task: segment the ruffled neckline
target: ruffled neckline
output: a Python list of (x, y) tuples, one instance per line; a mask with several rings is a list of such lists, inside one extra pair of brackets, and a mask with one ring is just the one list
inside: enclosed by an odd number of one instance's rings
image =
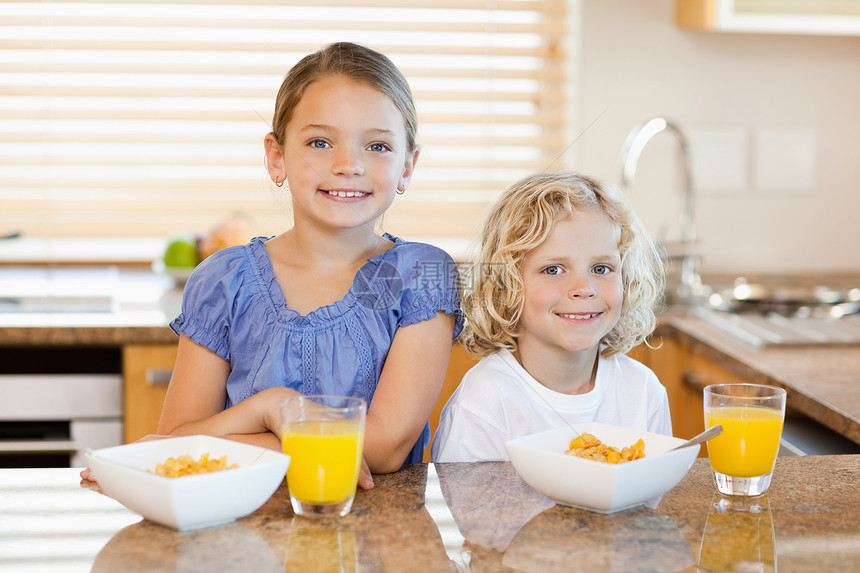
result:
[(286, 306), (286, 301), (282, 289), (275, 276), (273, 266), (267, 250), (263, 243), (273, 237), (256, 237), (252, 239), (248, 246), (260, 286), (268, 297), (279, 316), (288, 321), (312, 324), (320, 324), (329, 322), (335, 318), (341, 317), (357, 304), (357, 299), (354, 292), (356, 279), (361, 271), (369, 264), (378, 263), (394, 256), (394, 252), (397, 247), (405, 243), (405, 240), (385, 232), (382, 236), (394, 244), (384, 251), (367, 259), (357, 271), (349, 288), (343, 298), (327, 305), (322, 306), (304, 315), (293, 309)]

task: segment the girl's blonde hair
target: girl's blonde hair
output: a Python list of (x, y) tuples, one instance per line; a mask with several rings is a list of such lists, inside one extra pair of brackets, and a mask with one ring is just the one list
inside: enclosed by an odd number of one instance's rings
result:
[(664, 277), (662, 263), (656, 248), (626, 198), (616, 189), (604, 187), (590, 177), (566, 172), (541, 172), (522, 179), (507, 189), (492, 208), (482, 234), (480, 256), (471, 269), (463, 299), (465, 313), (468, 319), (463, 338), (466, 349), (480, 355), (491, 354), (505, 348), (516, 351), (521, 316), (524, 305), (522, 262), (526, 254), (545, 242), (557, 222), (576, 211), (593, 210), (603, 213), (620, 228), (621, 273), (623, 289), (623, 303), (619, 321), (603, 339), (602, 355), (606, 357), (629, 351), (633, 346), (643, 342), (656, 326), (655, 308), (661, 299)]
[(344, 75), (357, 82), (365, 84), (381, 92), (389, 97), (403, 116), (407, 140), (407, 152), (411, 153), (417, 148), (417, 116), (414, 102), (408, 82), (400, 71), (387, 56), (364, 46), (348, 42), (340, 42), (329, 45), (318, 51), (304, 57), (289, 70), (277, 94), (271, 132), (280, 146), (284, 145), (286, 129), (294, 111), (308, 86), (319, 80), (339, 75)]

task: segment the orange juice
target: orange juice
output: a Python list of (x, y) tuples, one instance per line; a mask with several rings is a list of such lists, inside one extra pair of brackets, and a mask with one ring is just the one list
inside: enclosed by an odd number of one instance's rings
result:
[(303, 502), (317, 504), (338, 503), (351, 497), (356, 489), (363, 449), (363, 434), (357, 421), (307, 421), (290, 424), (282, 432), (282, 451), (292, 457), (287, 472), (288, 486), (292, 495)]
[(751, 477), (764, 475), (770, 473), (777, 455), (783, 423), (782, 411), (774, 409), (761, 407), (715, 406), (705, 410), (705, 425), (709, 427), (719, 424), (723, 426), (722, 434), (710, 440), (707, 447), (711, 465), (714, 470), (726, 475), (738, 477)]

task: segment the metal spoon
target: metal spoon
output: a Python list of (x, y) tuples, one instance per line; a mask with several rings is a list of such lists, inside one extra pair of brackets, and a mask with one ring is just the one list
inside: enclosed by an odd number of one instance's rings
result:
[(668, 451), (673, 451), (679, 449), (700, 444), (708, 440), (721, 434), (724, 428), (720, 425), (715, 425), (680, 445)]

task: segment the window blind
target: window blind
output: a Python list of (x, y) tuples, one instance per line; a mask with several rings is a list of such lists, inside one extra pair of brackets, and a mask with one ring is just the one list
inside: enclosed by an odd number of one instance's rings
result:
[(0, 2), (0, 230), (21, 230), (24, 235), (42, 237), (158, 237), (181, 232), (204, 232), (236, 212), (251, 218), (257, 234), (277, 233), (291, 226), (289, 191), (274, 187), (266, 174), (262, 142), (270, 127), (275, 94), (287, 70), (301, 57), (335, 40), (363, 43), (390, 56), (411, 83), (419, 115), (418, 141), (423, 149), (412, 185), (384, 216), (384, 229), (403, 236), (474, 236), (487, 206), (508, 184), (526, 173), (548, 167), (564, 148), (564, 0), (317, 0), (295, 0), (64, 1)]

